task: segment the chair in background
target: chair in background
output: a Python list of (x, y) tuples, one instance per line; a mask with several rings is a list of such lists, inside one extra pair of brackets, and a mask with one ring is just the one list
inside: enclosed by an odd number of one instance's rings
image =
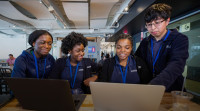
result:
[(11, 77), (12, 70), (9, 68), (0, 68), (0, 94), (9, 94), (10, 93), (10, 89), (8, 87), (7, 83), (4, 78), (5, 77)]
[(8, 63), (0, 63), (0, 66), (8, 66)]

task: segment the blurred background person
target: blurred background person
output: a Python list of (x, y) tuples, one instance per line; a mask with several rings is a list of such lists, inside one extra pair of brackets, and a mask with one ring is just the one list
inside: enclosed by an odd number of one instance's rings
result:
[(15, 56), (14, 58), (13, 54), (9, 54), (9, 59), (8, 57), (7, 62), (9, 66), (13, 66), (15, 61)]
[(99, 62), (98, 64), (101, 68), (103, 64), (106, 59), (110, 58), (110, 56), (111, 55), (107, 54), (104, 56), (103, 57)]

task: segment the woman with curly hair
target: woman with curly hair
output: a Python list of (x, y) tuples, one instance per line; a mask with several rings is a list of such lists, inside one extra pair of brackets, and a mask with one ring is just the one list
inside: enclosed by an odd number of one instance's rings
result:
[(89, 84), (90, 81), (94, 81), (97, 79), (97, 75), (96, 74), (92, 75), (92, 72), (96, 72), (98, 68), (96, 63), (92, 62), (90, 59), (84, 58), (83, 59), (84, 53), (85, 48), (88, 44), (87, 40), (82, 34), (73, 32), (68, 35), (62, 40), (61, 50), (64, 54), (68, 55), (69, 54), (71, 55), (68, 57), (60, 58), (56, 61), (55, 65), (52, 70), (50, 74), (49, 78), (56, 79), (61, 79), (68, 80), (70, 84), (72, 91), (72, 93), (76, 93), (81, 94), (86, 93), (84, 94), (90, 93), (89, 86), (88, 88)]

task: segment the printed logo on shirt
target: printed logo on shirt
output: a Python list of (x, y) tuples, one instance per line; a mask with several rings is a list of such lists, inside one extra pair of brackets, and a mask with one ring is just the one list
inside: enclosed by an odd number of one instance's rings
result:
[(87, 66), (87, 68), (91, 68), (91, 66)]
[(171, 45), (167, 45), (166, 48), (171, 48)]
[(79, 69), (79, 71), (83, 71), (83, 69)]
[(51, 66), (52, 65), (48, 65), (47, 67), (46, 65), (46, 68), (50, 68)]
[(137, 70), (131, 70), (131, 72), (137, 72)]

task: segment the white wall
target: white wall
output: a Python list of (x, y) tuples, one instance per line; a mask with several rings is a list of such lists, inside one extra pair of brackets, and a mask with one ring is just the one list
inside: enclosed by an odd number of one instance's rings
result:
[(7, 59), (9, 54), (12, 53), (14, 56), (15, 57), (19, 56), (22, 52), (22, 51), (26, 49), (26, 35), (18, 35), (13, 37), (2, 35), (4, 34), (0, 34), (0, 59)]

